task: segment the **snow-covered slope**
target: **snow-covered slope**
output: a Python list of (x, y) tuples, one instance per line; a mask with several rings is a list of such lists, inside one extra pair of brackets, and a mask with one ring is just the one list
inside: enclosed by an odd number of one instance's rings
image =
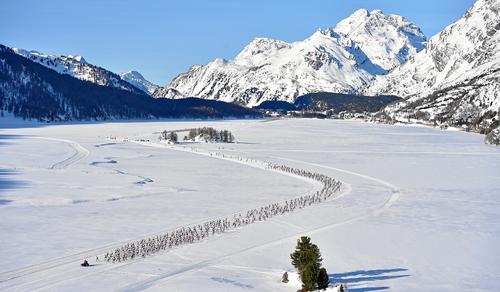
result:
[(90, 64), (81, 56), (57, 56), (44, 54), (36, 51), (28, 51), (23, 49), (13, 48), (13, 51), (17, 54), (36, 62), (61, 74), (66, 74), (81, 80), (88, 81), (100, 85), (114, 87), (137, 93), (143, 92), (125, 80), (122, 80), (119, 75), (100, 67)]
[(144, 92), (151, 95), (155, 90), (159, 88), (159, 86), (145, 79), (142, 74), (136, 71), (129, 71), (120, 74), (121, 79), (125, 80), (126, 81)]
[(500, 36), (500, 2), (496, 0), (478, 0), (459, 20), (447, 27), (440, 33), (430, 39), (427, 48), (409, 59), (407, 63), (395, 69), (387, 75), (378, 77), (369, 87), (361, 92), (367, 94), (392, 94), (404, 97), (405, 101), (387, 108), (386, 112), (395, 117), (409, 118), (413, 117), (456, 125), (467, 125), (476, 130), (480, 130), (495, 126), (498, 121), (498, 110), (500, 106), (500, 50), (499, 46)]
[(167, 87), (158, 87), (152, 94), (153, 97), (163, 98), (178, 99), (188, 97), (180, 93), (177, 89), (171, 87), (165, 86)]
[[(256, 38), (251, 42), (231, 61), (217, 59), (204, 66), (194, 66), (187, 72), (176, 77), (167, 87), (175, 88), (184, 96), (194, 96), (244, 104), (248, 106), (255, 106), (266, 100), (280, 100), (293, 102), (297, 96), (308, 93), (321, 91), (345, 93), (351, 93), (364, 86), (376, 75), (385, 73), (390, 69), (424, 47), (425, 37), (417, 27), (402, 17), (394, 15), (384, 15), (381, 11), (377, 10), (370, 13), (365, 10), (359, 10), (338, 25), (338, 29), (319, 30), (305, 40), (291, 43), (265, 38)], [(380, 55), (381, 50), (386, 53)]]
[[(126, 118), (153, 118), (166, 117), (170, 118), (187, 117), (205, 118), (210, 117), (259, 117), (259, 113), (253, 110), (235, 105), (216, 101), (192, 98), (179, 100), (161, 99), (156, 99), (144, 93), (130, 84), (120, 79), (120, 83), (132, 89), (126, 90), (111, 86), (103, 86), (90, 82), (84, 81), (67, 74), (60, 74), (52, 69), (17, 54), (10, 48), (0, 45), (0, 116), (11, 115), (25, 119), (34, 119), (46, 121), (77, 120), (96, 120)], [(102, 71), (106, 74), (113, 74), (106, 71)], [(104, 75), (114, 77), (118, 75)]]
[(376, 10), (369, 12), (365, 9), (360, 9), (352, 15), (338, 23), (334, 30), (353, 40), (363, 51), (372, 62), (385, 70), (389, 70), (406, 62), (408, 57), (425, 48), (426, 39), (420, 28), (403, 17), (398, 15), (386, 15), (380, 10)]

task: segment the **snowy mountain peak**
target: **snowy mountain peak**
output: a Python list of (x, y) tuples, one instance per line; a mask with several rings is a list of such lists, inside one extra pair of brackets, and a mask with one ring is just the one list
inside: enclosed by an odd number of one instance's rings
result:
[(370, 16), (370, 14), (368, 10), (363, 8), (357, 10), (353, 13), (347, 18), (342, 21), (347, 21), (347, 20), (351, 21), (362, 18), (366, 18), (366, 17)]
[(76, 61), (83, 64), (88, 64), (84, 58), (80, 55), (72, 56), (74, 55), (69, 55), (68, 58), (74, 59)]
[(120, 74), (123, 80), (124, 79), (123, 77), (133, 78), (141, 80), (145, 80), (145, 79), (142, 74), (137, 71), (131, 70)]
[(137, 71), (131, 70), (132, 71), (125, 72), (120, 74), (121, 79), (122, 79), (139, 89), (144, 92), (151, 95), (152, 94), (159, 88), (159, 86), (145, 79), (143, 75)]
[(166, 86), (168, 87), (159, 87), (154, 91), (152, 95), (157, 98), (177, 99), (181, 99), (187, 97), (188, 97), (179, 92), (177, 89), (170, 87)]
[(407, 58), (423, 48), (426, 40), (419, 28), (400, 16), (386, 15), (380, 10), (369, 12), (362, 8), (340, 23), (337, 27), (323, 30), (319, 29), (304, 41), (288, 42), (266, 38), (256, 38), (246, 45), (233, 60), (216, 59), (204, 66), (192, 66), (188, 72), (179, 75), (162, 91), (156, 91), (154, 96), (163, 97), (170, 94), (172, 87), (184, 96), (192, 96), (238, 103), (250, 106), (255, 106), (266, 100), (281, 100), (293, 102), (297, 96), (309, 93), (322, 91), (344, 93), (351, 93), (364, 86), (376, 75), (385, 74), (391, 69), (407, 60)]
[(419, 112), (419, 116), (442, 121), (450, 121), (459, 125), (466, 124), (483, 123), (472, 127), (487, 127), (495, 124), (494, 119), (500, 106), (499, 94), (500, 90), (500, 2), (496, 0), (477, 0), (464, 16), (430, 39), (427, 48), (421, 51), (403, 65), (394, 69), (389, 75), (377, 77), (374, 81), (363, 93), (368, 94), (393, 94), (406, 98), (407, 102), (402, 102), (387, 109), (391, 115), (406, 115), (413, 112)]
[(124, 81), (116, 74), (100, 67), (90, 64), (80, 55), (57, 56), (44, 54), (37, 51), (30, 51), (22, 49), (14, 48), (12, 50), (17, 54), (31, 60), (59, 73), (69, 75), (78, 79), (91, 82), (103, 86), (115, 87), (133, 92), (139, 93), (141, 91), (129, 83)]
[(421, 29), (402, 16), (393, 14), (386, 15), (379, 9), (369, 12), (365, 9), (359, 9), (350, 16), (338, 23), (333, 30), (353, 40), (373, 63), (388, 71), (406, 62), (410, 56), (424, 49), (426, 45), (426, 38)]
[(278, 51), (283, 49), (290, 48), (290, 44), (283, 41), (266, 38), (255, 38), (236, 56), (235, 60), (242, 60), (251, 58), (255, 58), (255, 56), (260, 55), (260, 56), (256, 58), (268, 56), (274, 54)]

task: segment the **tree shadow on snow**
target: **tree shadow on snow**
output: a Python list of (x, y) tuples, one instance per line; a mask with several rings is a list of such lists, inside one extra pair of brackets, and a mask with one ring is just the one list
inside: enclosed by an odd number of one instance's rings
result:
[(351, 272), (333, 274), (329, 274), (330, 283), (334, 284), (338, 284), (343, 283), (348, 285), (349, 291), (360, 292), (364, 292), (386, 290), (390, 288), (387, 286), (359, 287), (357, 286), (371, 282), (387, 280), (392, 279), (401, 278), (411, 276), (406, 273), (400, 274), (409, 270), (402, 268), (395, 268), (393, 269), (360, 270)]
[(221, 283), (230, 284), (240, 288), (248, 289), (252, 289), (254, 288), (253, 286), (249, 284), (245, 284), (234, 280), (223, 277), (212, 277), (211, 280)]
[[(0, 193), (4, 191), (19, 188), (26, 187), (26, 182), (14, 179), (13, 177), (19, 173), (17, 171), (4, 167), (0, 167)], [(0, 134), (0, 146), (8, 144), (8, 140), (20, 137), (16, 135), (10, 135)], [(11, 200), (4, 199), (0, 196), (0, 205), (5, 205), (11, 202)]]

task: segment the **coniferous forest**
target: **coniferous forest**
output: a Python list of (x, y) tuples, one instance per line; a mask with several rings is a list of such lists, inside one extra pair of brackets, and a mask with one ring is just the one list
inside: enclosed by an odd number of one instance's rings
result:
[(75, 120), (98, 120), (138, 118), (142, 119), (157, 118), (211, 118), (234, 117), (256, 117), (260, 115), (257, 111), (229, 103), (195, 98), (176, 100), (161, 98), (156, 99), (144, 94), (114, 87), (102, 86), (66, 75), (61, 74), (14, 53), (10, 48), (0, 45), (0, 110), (25, 119), (36, 119), (46, 121)]

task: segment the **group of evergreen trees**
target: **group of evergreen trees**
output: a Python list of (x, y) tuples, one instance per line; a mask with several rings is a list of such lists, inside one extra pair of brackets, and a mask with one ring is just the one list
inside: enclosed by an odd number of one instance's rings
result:
[[(176, 100), (164, 98), (155, 99), (137, 89), (131, 91), (111, 86), (103, 86), (90, 82), (81, 80), (66, 74), (61, 74), (29, 59), (18, 55), (8, 47), (0, 45), (0, 111), (5, 111), (26, 119), (37, 119), (45, 121), (74, 120), (103, 120), (111, 118), (165, 118), (194, 117), (198, 118), (231, 116), (232, 117), (257, 117), (262, 115), (258, 111), (232, 104), (219, 101), (194, 98), (188, 98)], [(135, 88), (122, 80), (128, 89)], [(106, 76), (119, 80), (118, 76)], [(107, 85), (106, 81), (102, 85)]]
[(183, 137), (185, 138), (182, 140), (189, 140), (194, 141), (198, 138), (206, 142), (211, 142), (230, 143), (234, 142), (235, 138), (231, 132), (227, 130), (218, 130), (211, 127), (205, 127), (201, 128), (195, 128), (183, 130), (167, 131), (166, 130), (162, 131), (158, 139), (172, 143), (178, 143), (178, 136), (177, 132), (183, 132), (188, 131), (188, 135)]
[(188, 136), (185, 136), (186, 140), (190, 140), (194, 141), (196, 137), (200, 137), (206, 142), (213, 142), (232, 143), (235, 139), (233, 135), (230, 131), (226, 130), (218, 130), (211, 127), (204, 127), (202, 128), (195, 128), (189, 130)]
[(178, 136), (176, 132), (174, 131), (168, 131), (164, 130), (161, 134), (159, 138), (159, 140), (163, 140), (172, 143), (177, 143), (178, 141)]
[(302, 283), (303, 290), (308, 291), (319, 289), (324, 289), (328, 288), (329, 281), (329, 277), (326, 269), (321, 267), (322, 258), (318, 246), (312, 243), (310, 238), (306, 236), (302, 236), (297, 242), (296, 250), (290, 255), (291, 257), (293, 266), (298, 270)]
[[(260, 221), (265, 221), (275, 216), (281, 215), (319, 203), (328, 199), (341, 189), (341, 182), (325, 175), (304, 170), (283, 165), (225, 154), (218, 152), (209, 152), (210, 155), (253, 165), (318, 181), (323, 185), (322, 189), (310, 195), (305, 195), (279, 203), (270, 204), (266, 206), (249, 210), (245, 213), (236, 214), (228, 218), (214, 219), (207, 222), (189, 227), (182, 227), (165, 234), (126, 244), (105, 255), (105, 260), (111, 262), (119, 262), (152, 254), (162, 250), (202, 240), (208, 236), (224, 232)], [(168, 131), (165, 135), (169, 135)]]

